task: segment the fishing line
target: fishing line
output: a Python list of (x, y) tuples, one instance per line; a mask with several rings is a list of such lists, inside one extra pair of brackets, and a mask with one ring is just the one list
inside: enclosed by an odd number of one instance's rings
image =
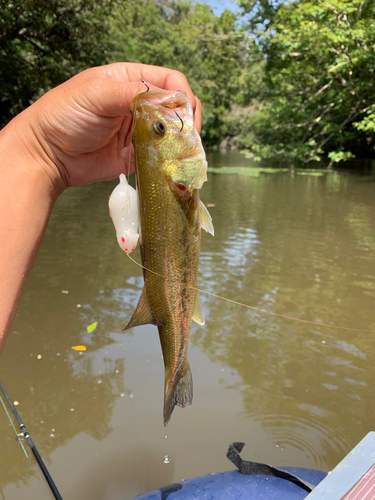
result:
[(4, 386), (0, 380), (0, 388), (4, 395), (11, 409), (18, 424), (23, 435), (28, 443), (31, 450), (46, 480), (56, 500), (63, 500), (46, 467), (39, 453), (28, 432), (17, 411)]
[(126, 168), (126, 160), (125, 162), (126, 172), (128, 173), (127, 178), (128, 183), (129, 183), (131, 172), (130, 174), (131, 166), (131, 149), (132, 143), (130, 143), (129, 149), (128, 160), (128, 164)]
[[(337, 329), (354, 332), (371, 333), (375, 333), (374, 331), (367, 329), (361, 329), (332, 325), (314, 321), (306, 320), (277, 313), (245, 304), (207, 291), (193, 286), (185, 285), (189, 288), (209, 295), (234, 304), (239, 305), (252, 310), (295, 321), (324, 327)], [(167, 281), (178, 282), (178, 280), (168, 278), (153, 271), (147, 268), (135, 260), (128, 254), (127, 255), (130, 260), (140, 267), (153, 274)]]

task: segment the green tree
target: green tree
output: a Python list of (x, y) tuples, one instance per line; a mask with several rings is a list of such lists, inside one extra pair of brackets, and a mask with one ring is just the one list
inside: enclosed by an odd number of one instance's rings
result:
[(107, 53), (106, 32), (106, 16), (110, 13), (111, 1), (101, 0), (0, 0), (0, 127), (5, 125), (10, 119), (25, 108), (44, 92), (61, 83), (82, 69), (105, 62)]
[(301, 160), (305, 162), (327, 155), (333, 162), (355, 157), (374, 157), (375, 119), (375, 82), (374, 78), (375, 58), (375, 3), (371, 0), (303, 0), (284, 3), (274, 3), (264, 0), (260, 2), (251, 2), (244, 0), (241, 4), (250, 15), (251, 27), (258, 26), (258, 39), (266, 59), (264, 86), (258, 97), (263, 99), (263, 106), (247, 130), (243, 131), (241, 140), (243, 146), (247, 146), (255, 157), (275, 157)]
[(194, 92), (202, 101), (204, 107), (202, 136), (206, 145), (216, 145), (228, 133), (229, 127), (225, 118), (240, 90), (240, 77), (242, 73), (244, 60), (247, 56), (246, 45), (248, 41), (243, 29), (237, 25), (236, 15), (227, 10), (220, 16), (216, 16), (207, 5), (193, 4), (185, 0), (119, 0), (111, 26), (115, 49), (112, 55), (112, 61), (124, 60), (165, 66), (182, 71), (188, 78)]

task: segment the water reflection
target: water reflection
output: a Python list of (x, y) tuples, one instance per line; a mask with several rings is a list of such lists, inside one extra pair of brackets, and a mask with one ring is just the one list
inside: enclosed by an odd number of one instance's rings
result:
[[(20, 401), (19, 412), (22, 418), (28, 423), (27, 427), (31, 435), (37, 435), (38, 449), (48, 464), (48, 458), (52, 451), (65, 443), (78, 433), (83, 431), (99, 440), (107, 436), (112, 431), (109, 422), (116, 396), (122, 392), (131, 392), (123, 385), (124, 360), (103, 359), (102, 369), (98, 371), (93, 358), (90, 354), (78, 359), (79, 354), (66, 351), (59, 357), (45, 351), (41, 360), (37, 360), (33, 354), (31, 363), (17, 366), (17, 380), (24, 380), (22, 389), (17, 383), (17, 396)], [(0, 465), (2, 472), (2, 482), (17, 482), (19, 478), (19, 471), (17, 466), (9, 468), (9, 458), (15, 443), (10, 439), (2, 443), (2, 452), (0, 456)], [(8, 384), (9, 392), (15, 393), (11, 379)], [(30, 364), (35, 365), (30, 370)]]
[[(140, 285), (139, 279), (132, 281), (126, 289), (119, 273), (125, 263), (112, 259), (116, 253), (113, 247), (109, 250), (103, 243), (103, 232), (94, 223), (98, 213), (98, 204), (90, 195), (91, 185), (85, 195), (76, 197), (73, 190), (69, 192), (61, 207), (54, 212), (46, 238), (48, 245), (42, 246), (34, 271), (25, 291), (12, 333), (15, 342), (10, 342), (3, 357), (1, 374), (9, 393), (16, 395), (20, 402), (19, 411), (26, 421), (29, 432), (37, 437), (38, 449), (48, 465), (52, 451), (68, 442), (80, 432), (84, 432), (98, 440), (102, 440), (113, 431), (110, 422), (114, 405), (120, 394), (130, 394), (131, 390), (124, 384), (125, 359), (123, 347), (118, 334), (136, 302), (137, 291)], [(9, 467), (8, 460), (14, 444), (11, 438), (5, 442), (0, 457), (0, 467), (2, 471), (2, 483), (17, 482), (19, 478), (17, 467)], [(97, 329), (90, 335), (85, 328), (95, 320), (100, 320)], [(88, 348), (85, 353), (73, 351), (70, 346), (82, 344)], [(123, 287), (113, 288), (113, 275), (118, 276), (118, 282)], [(111, 266), (118, 267), (114, 272), (108, 270)], [(57, 225), (61, 229), (56, 232), (52, 230)], [(111, 235), (104, 235), (109, 240)]]
[[(224, 457), (228, 443), (236, 439), (249, 442), (250, 458), (282, 465), (302, 465), (326, 469), (332, 468), (372, 427), (375, 404), (372, 397), (375, 368), (370, 358), (375, 346), (375, 335), (302, 324), (240, 306), (200, 293), (207, 320), (204, 327), (193, 326), (190, 355), (195, 391), (193, 407), (175, 411), (166, 439), (162, 419), (163, 366), (156, 330), (153, 326), (122, 332), (140, 296), (143, 283), (140, 270), (119, 251), (107, 210), (107, 199), (115, 182), (68, 191), (57, 206), (26, 290), (1, 365), (0, 375), (13, 398), (20, 401), (19, 411), (58, 484), (65, 485), (64, 498), (100, 498), (128, 497), (187, 477), (230, 468)], [(211, 175), (201, 194), (205, 204), (215, 204), (210, 209), (215, 227), (215, 238), (203, 234), (199, 287), (242, 303), (290, 316), (337, 325), (375, 330), (373, 307), (375, 292), (375, 184), (371, 179), (334, 172), (317, 177), (293, 175), (292, 171), (248, 177), (233, 175)], [(32, 478), (32, 471), (20, 473), (13, 450), (14, 436), (3, 440), (0, 458), (1, 486)], [(238, 164), (238, 157), (221, 158), (222, 165)], [(83, 344), (88, 349), (82, 353), (71, 350), (71, 346)], [(97, 320), (97, 330), (88, 334), (86, 327)], [(171, 456), (171, 462), (165, 466), (163, 456)]]
[[(357, 328), (375, 329), (369, 296), (373, 298), (375, 252), (373, 183), (353, 187), (346, 176), (328, 174), (322, 177), (290, 178), (290, 174), (279, 173), (272, 176), (265, 175), (256, 180), (234, 176), (224, 185), (215, 187), (208, 199), (221, 205), (221, 211), (238, 223), (248, 213), (247, 231), (235, 224), (220, 228), (223, 218), (214, 219), (216, 230), (228, 245), (223, 246), (223, 255), (210, 251), (214, 244), (205, 240), (201, 266), (204, 286), (210, 291), (256, 307), (304, 319)], [(368, 355), (374, 348), (374, 335), (302, 325), (285, 319), (269, 316), (206, 296), (204, 303), (209, 312), (207, 328), (198, 331), (194, 338), (195, 344), (205, 351), (211, 359), (238, 372), (241, 382), (227, 387), (242, 392), (246, 416), (259, 420), (280, 446), (291, 446), (302, 449), (317, 467), (323, 467), (333, 459), (338, 461), (349, 448), (354, 435), (358, 440), (372, 428), (366, 408), (371, 402), (369, 387), (375, 372)], [(365, 190), (365, 201), (358, 203), (358, 195), (363, 199)]]

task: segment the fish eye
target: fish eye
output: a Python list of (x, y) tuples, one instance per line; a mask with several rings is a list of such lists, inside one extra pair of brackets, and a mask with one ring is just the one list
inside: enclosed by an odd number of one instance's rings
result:
[(159, 121), (156, 121), (152, 123), (152, 127), (151, 129), (154, 134), (161, 136), (165, 134), (165, 127), (163, 123)]

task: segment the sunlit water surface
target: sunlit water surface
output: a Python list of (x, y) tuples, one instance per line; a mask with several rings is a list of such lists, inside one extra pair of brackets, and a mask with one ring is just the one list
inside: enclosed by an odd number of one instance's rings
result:
[[(123, 332), (140, 295), (143, 283), (141, 270), (118, 248), (106, 205), (115, 181), (68, 190), (58, 201), (52, 215), (47, 234), (30, 277), (1, 362), (0, 376), (35, 442), (65, 500), (125, 500), (149, 490), (186, 478), (233, 468), (224, 456), (230, 441), (245, 441), (244, 457), (277, 465), (290, 465), (331, 470), (369, 430), (375, 430), (374, 382), (375, 378), (375, 177), (336, 171), (315, 175), (301, 175), (297, 171), (263, 172), (254, 171), (254, 175), (211, 174), (200, 195), (212, 214), (216, 237), (203, 233), (199, 288), (260, 309), (305, 320), (351, 328), (373, 330), (370, 334), (297, 322), (201, 294), (207, 325), (192, 327), (189, 356), (194, 382), (194, 405), (185, 409), (176, 408), (166, 429), (162, 420), (163, 386), (163, 365), (156, 326), (146, 326)], [(4, 500), (14, 500), (51, 498), (33, 460), (25, 454), (0, 406), (0, 491)], [(249, 165), (249, 161), (236, 155), (211, 158), (210, 166)], [(84, 344), (88, 349), (81, 354), (70, 347)], [(87, 333), (87, 326), (98, 321), (96, 331)]]

